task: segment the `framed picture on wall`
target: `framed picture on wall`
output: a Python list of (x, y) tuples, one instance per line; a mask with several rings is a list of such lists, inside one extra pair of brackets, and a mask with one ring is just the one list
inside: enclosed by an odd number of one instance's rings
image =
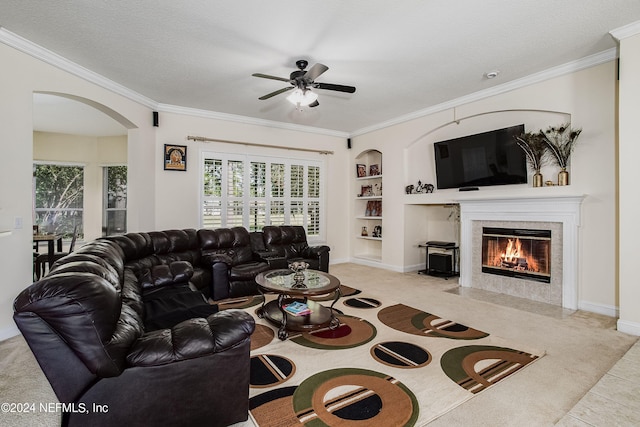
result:
[(187, 171), (187, 146), (180, 145), (176, 145), (164, 144), (164, 170), (168, 170)]

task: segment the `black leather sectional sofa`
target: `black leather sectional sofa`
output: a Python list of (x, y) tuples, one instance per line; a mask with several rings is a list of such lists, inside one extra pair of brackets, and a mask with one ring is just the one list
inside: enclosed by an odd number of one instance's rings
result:
[[(280, 239), (259, 242), (258, 237), (241, 228), (210, 230), (172, 230), (129, 234), (99, 239), (85, 245), (55, 263), (48, 274), (22, 291), (14, 301), (14, 319), (60, 401), (66, 404), (62, 424), (71, 426), (154, 425), (192, 426), (197, 425), (224, 426), (248, 419), (248, 397), (250, 337), (255, 327), (253, 317), (241, 310), (218, 311), (207, 299), (256, 293), (254, 277), (262, 270), (287, 266), (285, 261), (307, 257), (321, 268), (328, 268), (328, 247), (312, 249), (300, 241), (305, 231), (282, 226)], [(94, 412), (94, 404), (109, 411)]]

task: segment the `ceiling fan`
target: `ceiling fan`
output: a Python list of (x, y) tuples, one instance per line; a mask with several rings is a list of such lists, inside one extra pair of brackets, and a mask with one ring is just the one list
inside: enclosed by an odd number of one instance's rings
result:
[(319, 105), (317, 99), (318, 95), (310, 88), (329, 90), (350, 93), (354, 93), (356, 88), (352, 86), (339, 85), (335, 84), (315, 82), (315, 79), (328, 70), (328, 66), (318, 63), (314, 64), (307, 72), (305, 69), (308, 65), (308, 61), (304, 60), (300, 60), (296, 61), (297, 70), (292, 72), (289, 78), (278, 77), (260, 73), (255, 73), (251, 76), (287, 82), (292, 86), (283, 88), (265, 95), (258, 98), (260, 100), (265, 100), (285, 92), (295, 89), (287, 98), (292, 103), (299, 106), (304, 106), (315, 107)]

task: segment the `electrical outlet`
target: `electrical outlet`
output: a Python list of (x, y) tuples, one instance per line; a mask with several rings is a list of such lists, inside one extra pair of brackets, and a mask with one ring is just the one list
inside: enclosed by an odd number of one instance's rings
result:
[(15, 217), (14, 225), (14, 229), (22, 229), (23, 227), (23, 221), (22, 217)]

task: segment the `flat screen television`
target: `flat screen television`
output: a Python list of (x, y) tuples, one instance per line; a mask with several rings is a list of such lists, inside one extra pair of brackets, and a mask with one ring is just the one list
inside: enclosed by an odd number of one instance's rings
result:
[(525, 155), (523, 151), (517, 144), (514, 136), (524, 133), (524, 124), (509, 127), (434, 143), (437, 189), (488, 186), (527, 183), (527, 168)]

